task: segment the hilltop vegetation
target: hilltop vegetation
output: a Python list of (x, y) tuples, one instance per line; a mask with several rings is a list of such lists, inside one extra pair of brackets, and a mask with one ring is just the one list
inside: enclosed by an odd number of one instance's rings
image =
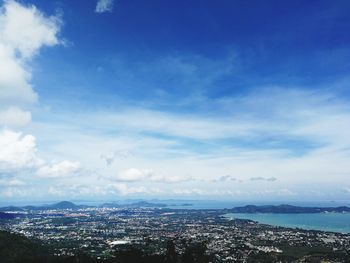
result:
[(0, 263), (7, 263), (71, 263), (75, 262), (92, 263), (98, 262), (107, 263), (190, 263), (204, 263), (209, 262), (209, 256), (205, 255), (205, 244), (193, 244), (189, 246), (182, 256), (177, 255), (174, 248), (174, 244), (170, 241), (165, 255), (147, 255), (135, 247), (125, 247), (125, 249), (117, 252), (108, 259), (97, 259), (83, 253), (78, 252), (75, 256), (54, 256), (50, 247), (44, 245), (38, 241), (31, 240), (21, 235), (11, 233), (4, 231), (0, 231)]
[(0, 231), (0, 258), (2, 263), (28, 262), (44, 262), (47, 253), (46, 249), (37, 242), (30, 240), (27, 238), (17, 234), (13, 234), (5, 231)]

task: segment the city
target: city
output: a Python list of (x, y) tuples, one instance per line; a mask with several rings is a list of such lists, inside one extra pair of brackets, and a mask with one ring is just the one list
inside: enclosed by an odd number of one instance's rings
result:
[(262, 262), (304, 262), (346, 262), (350, 257), (350, 234), (293, 229), (260, 224), (254, 221), (238, 219), (230, 220), (225, 217), (226, 209), (218, 209), (199, 210), (191, 209), (171, 209), (164, 207), (138, 207), (134, 205), (130, 207), (113, 207), (109, 205), (97, 207), (79, 207), (69, 202), (62, 202), (57, 204), (58, 208), (51, 208), (18, 211), (11, 214), (16, 218), (1, 221), (1, 229), (14, 233), (18, 233), (32, 239), (39, 239), (45, 244), (54, 248), (53, 255), (60, 257), (73, 257), (80, 253), (84, 253), (97, 260), (106, 260), (116, 257), (118, 252), (136, 249), (144, 255), (166, 257), (169, 253), (169, 246), (173, 248), (173, 253), (179, 258), (183, 257), (188, 249), (194, 246), (200, 247), (206, 262)]

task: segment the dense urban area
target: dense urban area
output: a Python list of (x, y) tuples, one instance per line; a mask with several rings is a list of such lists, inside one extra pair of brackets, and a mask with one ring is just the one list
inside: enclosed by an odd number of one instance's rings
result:
[[(350, 262), (350, 234), (294, 229), (270, 226), (247, 220), (237, 219), (231, 220), (225, 217), (227, 210), (170, 209), (166, 207), (153, 207), (147, 203), (127, 207), (108, 205), (96, 207), (77, 206), (69, 202), (62, 202), (54, 206), (46, 207), (8, 208), (3, 212), (0, 227), (0, 253), (5, 262), (21, 262), (20, 249), (11, 247), (11, 238), (16, 239), (23, 239), (24, 243), (35, 242), (46, 249), (46, 259), (41, 262), (49, 262), (47, 254), (53, 262), (90, 262), (230, 262)], [(34, 262), (37, 255), (24, 255)], [(20, 241), (12, 242), (15, 246), (19, 246)]]

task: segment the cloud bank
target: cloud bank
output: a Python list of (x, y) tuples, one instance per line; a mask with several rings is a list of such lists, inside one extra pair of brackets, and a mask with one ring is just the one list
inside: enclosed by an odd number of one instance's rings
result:
[(8, 175), (12, 177), (21, 174), (25, 173), (29, 176), (37, 176), (43, 178), (57, 178), (70, 177), (76, 174), (80, 170), (81, 166), (79, 162), (74, 162), (66, 160), (59, 162), (49, 162), (43, 158), (39, 157), (35, 136), (29, 135), (24, 135), (19, 132), (14, 132), (10, 130), (2, 130), (0, 133), (0, 178), (2, 174)]
[[(43, 47), (51, 47), (62, 43), (58, 36), (62, 23), (59, 16), (47, 16), (32, 5), (24, 5), (12, 0), (5, 0), (0, 9), (0, 127), (0, 177), (12, 177), (26, 173), (28, 177), (35, 175), (42, 177), (67, 177), (77, 172), (80, 168), (79, 162), (71, 162), (66, 160), (61, 162), (52, 162), (39, 157), (36, 141), (36, 138), (32, 135), (11, 130), (10, 128), (19, 128), (28, 125), (31, 121), (32, 115), (30, 111), (24, 109), (37, 102), (38, 96), (31, 83), (32, 73), (30, 63)], [(3, 181), (1, 185), (12, 186), (19, 186), (23, 185), (19, 179), (12, 179), (9, 181)]]

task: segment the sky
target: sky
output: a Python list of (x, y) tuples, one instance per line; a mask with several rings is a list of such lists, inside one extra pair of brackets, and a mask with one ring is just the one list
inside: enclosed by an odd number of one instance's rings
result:
[(134, 198), (157, 199), (189, 199), (251, 201), (305, 200), (310, 201), (350, 201), (350, 1), (296, 0), (292, 1), (224, 0), (215, 1), (155, 0), (140, 1), (132, 0), (54, 0), (0, 0), (0, 200), (7, 202), (27, 200), (115, 200)]

